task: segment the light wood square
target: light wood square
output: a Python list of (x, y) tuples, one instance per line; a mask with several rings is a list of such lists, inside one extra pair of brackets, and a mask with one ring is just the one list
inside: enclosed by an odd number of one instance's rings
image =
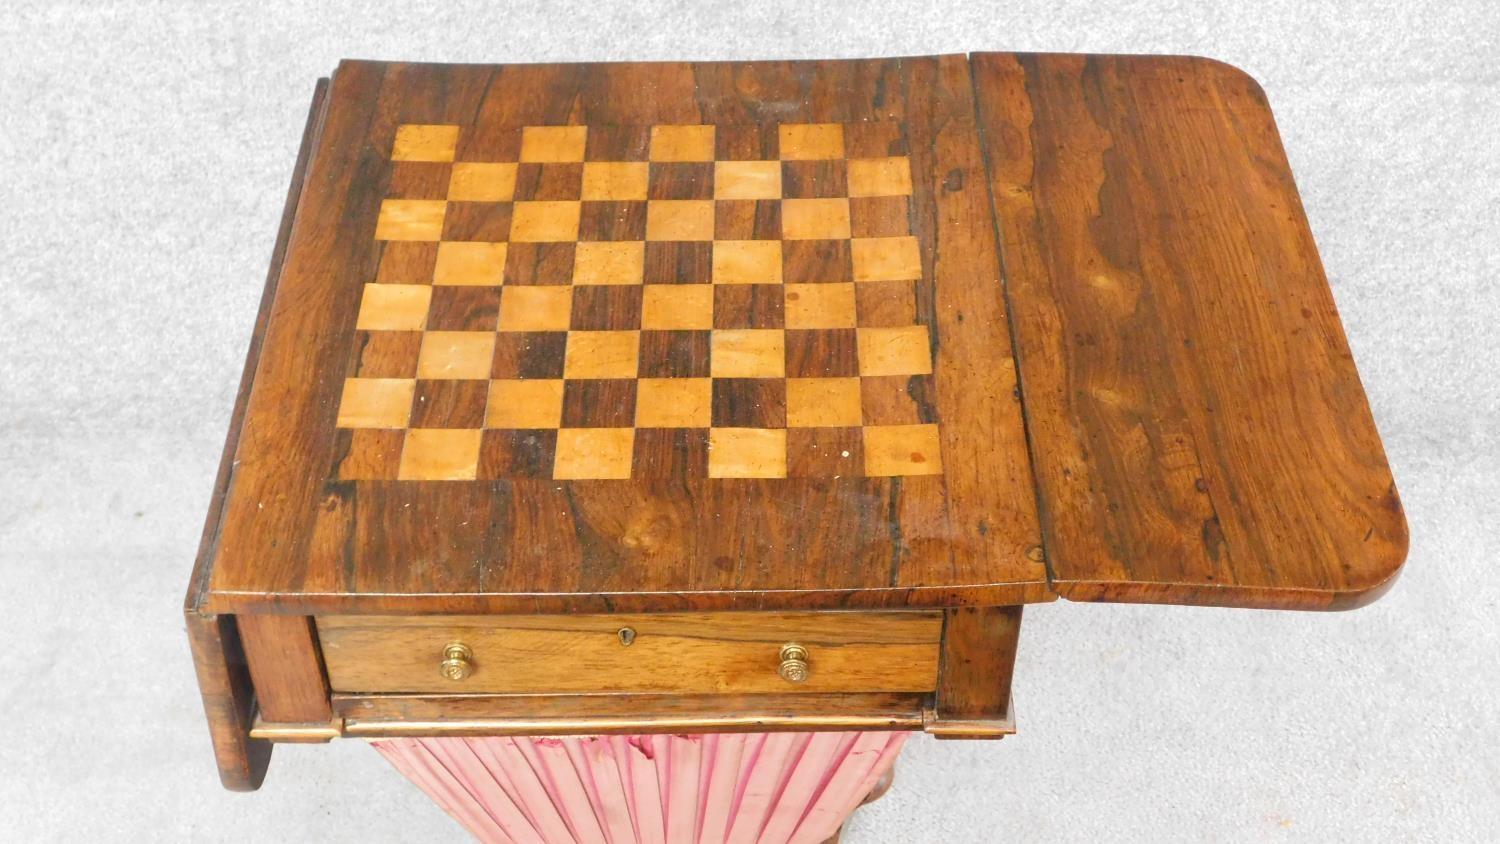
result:
[(529, 126), (523, 128), (520, 158), (521, 162), (583, 162), (586, 146), (587, 126)]
[(851, 241), (851, 251), (854, 277), (857, 282), (876, 281), (916, 280), (922, 277), (921, 257), (917, 239), (912, 236), (879, 238), (856, 238)]
[(595, 201), (616, 200), (644, 200), (648, 197), (649, 165), (644, 162), (591, 162), (583, 164), (582, 199)]
[(852, 159), (848, 161), (848, 192), (851, 197), (901, 196), (911, 194), (912, 188), (909, 159), (904, 156), (864, 159)]
[(653, 200), (648, 202), (646, 236), (647, 240), (664, 241), (697, 241), (712, 240), (714, 236), (715, 214), (713, 200)]
[(711, 427), (712, 419), (712, 378), (649, 378), (639, 380), (636, 409), (636, 427), (643, 428)]
[(626, 479), (631, 476), (634, 440), (634, 428), (565, 428), (558, 431), (553, 475), (554, 479)]
[(454, 160), (460, 127), (453, 125), (417, 124), (407, 124), (398, 126), (390, 159), (399, 161), (449, 162)]
[(711, 356), (710, 367), (712, 376), (720, 378), (764, 378), (785, 377), (785, 331), (778, 329), (713, 330), (711, 337)]
[(715, 157), (715, 127), (711, 125), (657, 125), (652, 128), (649, 157), (653, 161), (692, 162), (697, 161), (713, 161)]
[(853, 283), (837, 283), (807, 284), (788, 284), (784, 290), (784, 310), (786, 327), (796, 329), (849, 328), (856, 326), (856, 298)]
[(561, 331), (569, 329), (573, 296), (571, 287), (564, 285), (549, 285), (545, 286), (509, 286), (502, 288), (498, 325), (501, 332), (521, 331)]
[(365, 284), (355, 328), (372, 331), (421, 330), (425, 328), (430, 304), (431, 288), (425, 285)]
[(495, 340), (495, 333), (487, 331), (429, 331), (424, 334), (418, 359), (417, 376), (424, 379), (488, 379), (491, 371)]
[(639, 356), (639, 332), (632, 330), (620, 331), (570, 331), (568, 337), (564, 365), (564, 377), (570, 379), (633, 378), (637, 377)]
[(782, 194), (782, 169), (779, 161), (720, 161), (715, 164), (714, 189), (716, 199), (734, 200), (780, 199)]
[(441, 238), (447, 202), (443, 200), (386, 199), (382, 201), (378, 217), (375, 238), (379, 240), (404, 241), (437, 241)]
[(711, 285), (699, 284), (682, 285), (674, 284), (644, 286), (643, 293), (642, 327), (646, 329), (670, 330), (711, 329), (713, 325), (713, 289)]
[(843, 129), (841, 124), (784, 124), (779, 127), (779, 141), (780, 159), (787, 160), (839, 159), (845, 156)]
[(916, 325), (902, 327), (858, 328), (859, 374), (869, 376), (927, 374), (932, 371), (932, 357), (927, 326)]
[(498, 286), (502, 284), (507, 254), (507, 243), (445, 241), (439, 244), (432, 281), (436, 285), (471, 285)]
[(847, 239), (851, 235), (848, 198), (821, 198), (817, 199), (788, 199), (781, 202), (783, 238), (787, 240), (820, 239)]
[(579, 201), (529, 201), (514, 203), (510, 239), (514, 242), (551, 242), (576, 241), (579, 229), (581, 206)]
[(565, 382), (555, 379), (532, 379), (528, 380), (491, 380), (489, 388), (486, 415), (486, 427), (494, 429), (552, 429), (560, 426)]
[(643, 283), (645, 246), (643, 241), (583, 242), (576, 245), (573, 283), (579, 285), (638, 285)]
[(404, 428), (408, 424), (415, 386), (414, 379), (358, 378), (347, 378), (344, 382), (337, 418), (337, 428)]
[(787, 473), (786, 452), (786, 430), (780, 429), (733, 428), (712, 428), (709, 434), (708, 469), (710, 478), (785, 478)]
[(877, 477), (943, 474), (938, 426), (934, 424), (869, 426), (863, 428), (863, 451), (866, 476)]
[(860, 378), (827, 378), (787, 379), (787, 423), (789, 427), (854, 427), (862, 423), (862, 410)]
[(447, 196), (448, 201), (472, 201), (487, 202), (508, 201), (513, 198), (518, 166), (514, 163), (462, 162), (453, 165)]
[(714, 242), (712, 257), (712, 282), (716, 284), (778, 284), (782, 282), (782, 255), (781, 242), (773, 240), (752, 240), (742, 241), (722, 240)]
[(398, 480), (472, 480), (476, 477), (480, 446), (483, 433), (482, 429), (412, 429), (407, 431), (401, 457)]

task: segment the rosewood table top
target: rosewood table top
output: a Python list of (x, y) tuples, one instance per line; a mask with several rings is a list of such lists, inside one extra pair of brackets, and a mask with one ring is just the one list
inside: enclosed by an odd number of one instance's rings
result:
[(200, 574), (203, 609), (494, 612), (985, 605), (1068, 598), (1313, 608), (1356, 604), (1386, 583), (1405, 554), (1401, 508), (1265, 98), (1255, 82), (1228, 66), (1192, 58), (979, 54), (870, 61), (490, 66), (342, 63), (324, 98), (281, 261), (269, 284), (228, 477)]
[[(1021, 605), (1057, 599), (1336, 610), (1373, 601), (1394, 581), (1408, 546), (1402, 508), (1264, 92), (1240, 70), (1201, 58), (982, 53), (878, 60), (721, 63), (445, 65), (347, 61), (317, 87), (187, 601), (189, 628), (226, 784), (258, 785), (269, 738), (607, 728), (913, 728), (961, 736), (1004, 734)], [(561, 650), (597, 669), (571, 674), (509, 656)]]

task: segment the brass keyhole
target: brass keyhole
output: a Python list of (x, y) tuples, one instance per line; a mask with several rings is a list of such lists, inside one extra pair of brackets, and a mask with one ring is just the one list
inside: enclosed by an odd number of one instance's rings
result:
[(453, 642), (446, 645), (443, 651), (443, 660), (440, 665), (440, 672), (443, 677), (451, 681), (461, 681), (471, 676), (474, 670), (472, 650), (466, 645), (460, 642)]
[(622, 627), (617, 632), (618, 639), (623, 646), (629, 646), (636, 640), (636, 631), (630, 627)]

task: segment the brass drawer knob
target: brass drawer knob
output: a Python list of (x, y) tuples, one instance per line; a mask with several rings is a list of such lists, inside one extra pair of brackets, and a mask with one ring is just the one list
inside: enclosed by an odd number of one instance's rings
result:
[(446, 645), (443, 651), (443, 660), (440, 666), (440, 672), (443, 677), (451, 681), (461, 681), (469, 677), (474, 671), (472, 650), (466, 645), (460, 642), (454, 642)]
[(791, 683), (800, 683), (806, 680), (810, 672), (808, 649), (800, 645), (794, 644), (787, 644), (781, 648), (778, 673), (781, 678)]

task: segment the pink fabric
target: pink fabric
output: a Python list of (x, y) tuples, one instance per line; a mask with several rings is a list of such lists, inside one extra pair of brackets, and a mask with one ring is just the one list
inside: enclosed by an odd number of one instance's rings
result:
[(896, 732), (833, 732), (573, 737), (396, 738), (371, 742), (376, 749), (480, 841), (552, 844), (690, 844), (817, 844), (832, 836), (893, 763), (908, 734)]

